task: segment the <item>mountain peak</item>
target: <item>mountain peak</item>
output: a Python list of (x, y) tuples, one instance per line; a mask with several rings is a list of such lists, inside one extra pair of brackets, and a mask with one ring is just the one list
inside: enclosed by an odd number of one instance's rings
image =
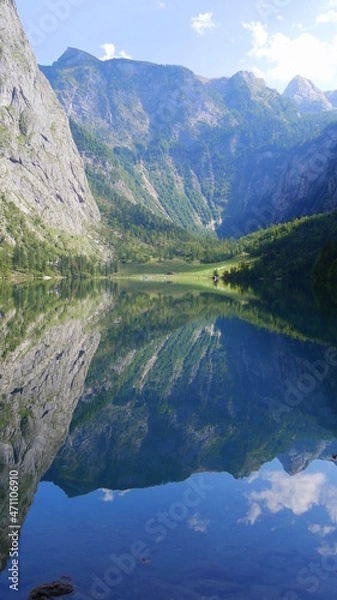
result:
[(261, 78), (257, 78), (253, 72), (247, 71), (239, 71), (230, 78), (230, 80), (234, 80), (232, 81), (239, 80), (243, 81), (247, 84), (250, 85), (254, 85), (265, 86), (265, 81)]
[(316, 113), (324, 111), (329, 111), (333, 109), (332, 105), (325, 95), (323, 91), (316, 87), (312, 81), (297, 74), (288, 85), (283, 93), (284, 97), (294, 100), (302, 112), (311, 113)]
[[(70, 235), (82, 235), (87, 224), (97, 224), (100, 219), (98, 208), (92, 196), (86, 179), (82, 161), (72, 138), (67, 117), (46, 80), (38, 69), (32, 49), (20, 23), (14, 2), (8, 0), (1, 2), (0, 21), (1, 47), (0, 78), (1, 82), (0, 97), (0, 128), (2, 132), (2, 143), (0, 148), (1, 178), (1, 191), (5, 198), (0, 204), (12, 202), (25, 216), (25, 220), (34, 230), (37, 216), (44, 221), (45, 226), (62, 230)], [(1, 208), (1, 226), (5, 223)]]
[(54, 64), (54, 66), (65, 68), (70, 68), (87, 65), (93, 64), (97, 64), (99, 61), (99, 59), (88, 53), (84, 51), (75, 48), (69, 47), (67, 49), (61, 56)]

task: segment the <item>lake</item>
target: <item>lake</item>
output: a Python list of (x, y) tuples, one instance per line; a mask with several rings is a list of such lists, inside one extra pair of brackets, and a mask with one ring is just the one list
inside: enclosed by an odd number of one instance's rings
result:
[(26, 600), (32, 588), (65, 576), (74, 582), (74, 600), (244, 600), (331, 600), (337, 593), (337, 311), (334, 298), (302, 289), (288, 290), (280, 283), (247, 290), (218, 287), (207, 289), (155, 282), (150, 279), (142, 283), (52, 282), (0, 287), (0, 598)]

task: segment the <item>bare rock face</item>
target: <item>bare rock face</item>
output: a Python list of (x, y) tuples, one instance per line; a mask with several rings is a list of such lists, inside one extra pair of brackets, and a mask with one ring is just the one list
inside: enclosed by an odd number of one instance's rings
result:
[(31, 225), (38, 215), (48, 227), (62, 230), (71, 235), (82, 235), (86, 228), (85, 224), (91, 226), (97, 224), (100, 219), (99, 211), (89, 189), (83, 165), (72, 138), (67, 118), (48, 82), (38, 69), (33, 52), (19, 20), (14, 0), (0, 0), (0, 189), (6, 200), (14, 202), (23, 213)]
[(333, 110), (333, 107), (326, 95), (309, 80), (298, 75), (294, 78), (292, 80), (284, 91), (283, 96), (294, 100), (298, 106), (301, 112), (312, 113), (316, 113)]
[[(174, 223), (194, 231), (205, 229), (215, 230), (220, 236), (238, 237), (265, 226), (305, 215), (331, 211), (336, 206), (335, 163), (337, 153), (334, 128), (337, 114), (333, 104), (333, 92), (328, 96), (310, 81), (299, 76), (293, 79), (282, 96), (251, 73), (242, 71), (229, 78), (206, 80), (181, 67), (159, 65), (121, 59), (102, 61), (74, 48), (70, 48), (51, 66), (41, 67), (56, 93), (67, 114), (79, 125), (89, 129), (133, 168), (138, 195), (132, 191), (123, 173), (119, 170), (117, 192), (135, 203), (142, 201), (153, 212), (169, 217)], [(83, 157), (91, 165), (99, 161), (89, 153)], [(158, 138), (167, 142), (158, 155)], [(324, 132), (324, 122), (331, 127)]]
[[(20, 490), (19, 501), (19, 521), (22, 525), (31, 505), (40, 480), (49, 467), (68, 432), (74, 410), (83, 391), (86, 376), (91, 362), (100, 341), (100, 334), (96, 326), (96, 321), (102, 313), (105, 300), (99, 297), (95, 300), (81, 300), (69, 308), (60, 321), (56, 321), (50, 325), (38, 340), (31, 334), (33, 327), (14, 351), (8, 353), (5, 359), (0, 361), (0, 405), (1, 411), (0, 454), (0, 571), (4, 568), (8, 554), (8, 490), (10, 470), (17, 470)], [(43, 315), (37, 315), (37, 322), (43, 324)]]
[(333, 108), (337, 109), (337, 90), (334, 90), (330, 91), (326, 91), (324, 92), (326, 97), (331, 104)]
[(332, 455), (336, 447), (336, 441), (319, 440), (300, 440), (294, 441), (293, 445), (287, 452), (280, 455), (278, 457), (283, 466), (284, 470), (291, 475), (304, 471), (310, 464), (314, 460), (324, 460), (331, 461)]
[(238, 184), (238, 201), (235, 208), (239, 227), (227, 230), (238, 235), (248, 234), (260, 226), (266, 227), (274, 223), (286, 222), (294, 218), (317, 213), (329, 213), (337, 208), (337, 178), (336, 174), (337, 154), (337, 125), (330, 125), (321, 135), (295, 149), (290, 156), (268, 150), (257, 154), (255, 167), (248, 179), (243, 176)]
[(331, 126), (318, 138), (306, 144), (297, 152), (293, 156), (287, 165), (283, 177), (273, 195), (274, 206), (278, 206), (279, 213), (282, 220), (294, 213), (301, 214), (300, 210), (295, 211), (296, 205), (303, 205), (303, 214), (329, 212), (335, 209), (337, 205), (336, 170), (337, 150), (337, 126)]
[(186, 126), (194, 128), (199, 123), (215, 125), (220, 122), (222, 116), (221, 112), (204, 90), (204, 86), (189, 69), (173, 65), (164, 66), (146, 62), (123, 59), (102, 61), (85, 52), (69, 47), (58, 61), (51, 66), (41, 66), (42, 71), (50, 81), (67, 115), (84, 126), (90, 123), (97, 135), (111, 147), (124, 146), (131, 148), (137, 143), (147, 144), (156, 131), (170, 129), (173, 137), (177, 138)]

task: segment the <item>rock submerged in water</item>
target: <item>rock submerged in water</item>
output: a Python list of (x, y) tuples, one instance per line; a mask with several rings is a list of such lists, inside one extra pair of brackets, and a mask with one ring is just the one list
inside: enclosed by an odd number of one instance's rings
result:
[(55, 597), (59, 597), (65, 595), (71, 594), (74, 590), (74, 586), (68, 578), (61, 579), (53, 582), (43, 584), (35, 588), (31, 591), (29, 595), (28, 600), (49, 600)]

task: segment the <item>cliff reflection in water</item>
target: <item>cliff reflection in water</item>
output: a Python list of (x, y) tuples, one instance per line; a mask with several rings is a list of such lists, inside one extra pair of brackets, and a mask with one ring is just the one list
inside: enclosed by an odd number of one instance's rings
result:
[(270, 301), (235, 301), (216, 294), (176, 294), (170, 290), (170, 295), (160, 293), (122, 292), (114, 309), (105, 320), (100, 346), (92, 362), (83, 396), (76, 409), (69, 434), (46, 477), (61, 486), (69, 496), (86, 493), (97, 488), (124, 489), (157, 485), (164, 482), (184, 480), (198, 470), (227, 471), (237, 478), (257, 470), (266, 462), (278, 456), (289, 474), (303, 470), (315, 457), (331, 460), (337, 431), (337, 355), (334, 345), (336, 322), (325, 323), (314, 303), (305, 295), (291, 302), (277, 293), (272, 312), (268, 309)]
[[(312, 301), (299, 297), (290, 303), (278, 292), (274, 299), (230, 299), (220, 293), (185, 292), (173, 286), (118, 289), (111, 285), (70, 287), (64, 284), (35, 286), (3, 292), (1, 304), (1, 444), (1, 566), (5, 566), (8, 549), (6, 526), (8, 522), (7, 482), (9, 468), (16, 468), (20, 474), (20, 518), (23, 523), (41, 478), (55, 482), (70, 496), (84, 494), (97, 488), (118, 489), (153, 486), (163, 482), (183, 480), (198, 470), (226, 471), (237, 477), (245, 476), (277, 456), (290, 474), (302, 470), (315, 458), (331, 460), (337, 429), (336, 383), (337, 375), (333, 354), (337, 328), (334, 318), (327, 325)], [(312, 374), (317, 361), (324, 361), (328, 350), (331, 358), (324, 376)], [(305, 374), (311, 376), (311, 386), (294, 397), (288, 390), (297, 389)]]
[(4, 569), (8, 553), (8, 475), (10, 468), (19, 471), (19, 523), (23, 523), (41, 478), (49, 467), (67, 434), (74, 410), (83, 390), (88, 369), (99, 344), (100, 336), (97, 324), (98, 315), (102, 313), (107, 302), (107, 294), (99, 294), (93, 287), (80, 285), (72, 287), (63, 282), (56, 286), (38, 285), (3, 289), (0, 298), (1, 324), (0, 401), (0, 525), (0, 565)]

